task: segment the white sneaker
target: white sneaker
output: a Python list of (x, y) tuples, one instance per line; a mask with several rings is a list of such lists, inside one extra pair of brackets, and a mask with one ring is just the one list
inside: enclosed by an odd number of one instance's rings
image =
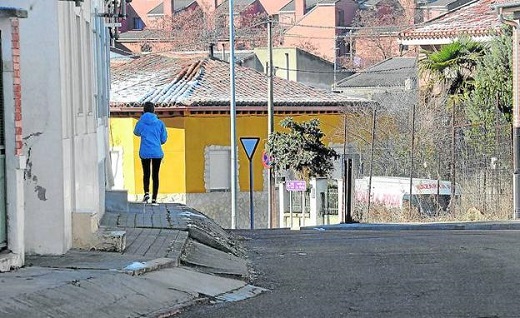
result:
[(151, 203), (151, 205), (156, 206), (158, 206), (159, 205), (155, 199), (153, 199)]
[(147, 193), (146, 192), (143, 198), (143, 203), (148, 203), (149, 199), (150, 199), (150, 195)]

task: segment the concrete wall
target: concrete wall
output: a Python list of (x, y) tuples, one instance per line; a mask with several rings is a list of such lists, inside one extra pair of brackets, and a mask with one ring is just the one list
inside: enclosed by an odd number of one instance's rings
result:
[[(101, 217), (103, 213), (105, 157), (107, 122), (106, 109), (103, 115), (98, 114), (102, 103), (107, 108), (107, 66), (97, 68), (95, 64), (100, 62), (94, 53), (94, 47), (103, 50), (107, 47), (95, 45), (93, 30), (97, 24), (93, 12), (95, 6), (102, 12), (102, 0), (81, 2), (81, 7), (76, 7), (74, 3), (55, 0), (43, 2), (8, 0), (2, 2), (3, 6), (21, 8), (28, 11), (28, 18), (19, 21), (21, 93), (21, 127), (13, 127), (11, 98), (6, 94), (6, 132), (8, 175), (7, 194), (10, 235), (7, 248), (25, 253), (52, 254), (64, 253), (72, 246), (72, 212), (79, 210), (91, 210)], [(7, 33), (8, 23), (1, 19), (3, 57), (9, 67), (10, 43)], [(17, 156), (11, 151), (15, 148), (12, 141), (16, 132), (21, 132), (23, 143), (22, 153)], [(10, 84), (8, 69), (3, 75), (5, 84)], [(9, 87), (4, 87), (4, 93), (9, 94)]]
[[(273, 57), (274, 75), (278, 77), (295, 81), (314, 87), (330, 90), (334, 82), (335, 77), (334, 72), (334, 64), (317, 56), (296, 48), (289, 48), (273, 48)], [(257, 70), (265, 72), (265, 66), (268, 59), (268, 53), (266, 48), (259, 48), (254, 50), (262, 68)], [(352, 74), (336, 72), (336, 82)], [(254, 68), (255, 64), (251, 65), (245, 65)]]
[(23, 183), (25, 163), (25, 157), (21, 156), (17, 147), (15, 138), (16, 124), (21, 122), (21, 119), (16, 120), (15, 111), (20, 105), (15, 105), (21, 101), (21, 91), (15, 92), (16, 83), (20, 84), (20, 72), (18, 64), (15, 70), (14, 53), (19, 44), (19, 40), (15, 39), (19, 34), (17, 25), (19, 24), (18, 19), (0, 18), (0, 29), (2, 44), (2, 71), (3, 89), (4, 119), (6, 166), (5, 170), (6, 194), (6, 202), (0, 202), (6, 205), (7, 227), (7, 246), (9, 253), (5, 256), (0, 258), (0, 271), (5, 271), (11, 268), (22, 266), (24, 262), (25, 255), (24, 232), (24, 217), (23, 204), (24, 200)]

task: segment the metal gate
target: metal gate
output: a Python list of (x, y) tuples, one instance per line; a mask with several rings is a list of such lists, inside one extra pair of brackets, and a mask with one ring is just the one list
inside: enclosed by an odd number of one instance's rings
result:
[(0, 250), (6, 248), (7, 244), (6, 203), (5, 194), (6, 194), (5, 187), (6, 187), (5, 176), (5, 150), (4, 117), (4, 106), (3, 83), (3, 59), (1, 54), (2, 50), (2, 37), (0, 32)]
[(321, 211), (323, 215), (338, 215), (338, 191), (337, 187), (333, 187), (329, 186), (327, 190), (326, 195), (324, 192), (324, 197), (322, 201), (323, 202)]

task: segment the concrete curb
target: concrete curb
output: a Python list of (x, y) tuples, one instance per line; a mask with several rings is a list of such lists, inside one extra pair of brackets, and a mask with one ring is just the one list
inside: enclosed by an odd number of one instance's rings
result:
[(122, 270), (123, 272), (132, 276), (136, 276), (161, 269), (175, 267), (179, 265), (179, 260), (174, 259), (170, 258), (159, 258), (146, 262), (135, 262), (129, 265)]
[(386, 224), (378, 223), (371, 224), (363, 223), (357, 223), (311, 226), (301, 227), (300, 230), (312, 230), (325, 231), (329, 230), (374, 231), (421, 230), (520, 230), (520, 221), (510, 221), (508, 222), (468, 222), (424, 223), (390, 223)]

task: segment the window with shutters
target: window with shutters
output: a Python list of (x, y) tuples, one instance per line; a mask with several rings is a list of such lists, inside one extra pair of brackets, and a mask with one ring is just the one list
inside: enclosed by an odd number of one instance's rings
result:
[(230, 191), (230, 147), (220, 146), (210, 146), (206, 148), (205, 155), (205, 177), (206, 191), (211, 192), (226, 191)]

